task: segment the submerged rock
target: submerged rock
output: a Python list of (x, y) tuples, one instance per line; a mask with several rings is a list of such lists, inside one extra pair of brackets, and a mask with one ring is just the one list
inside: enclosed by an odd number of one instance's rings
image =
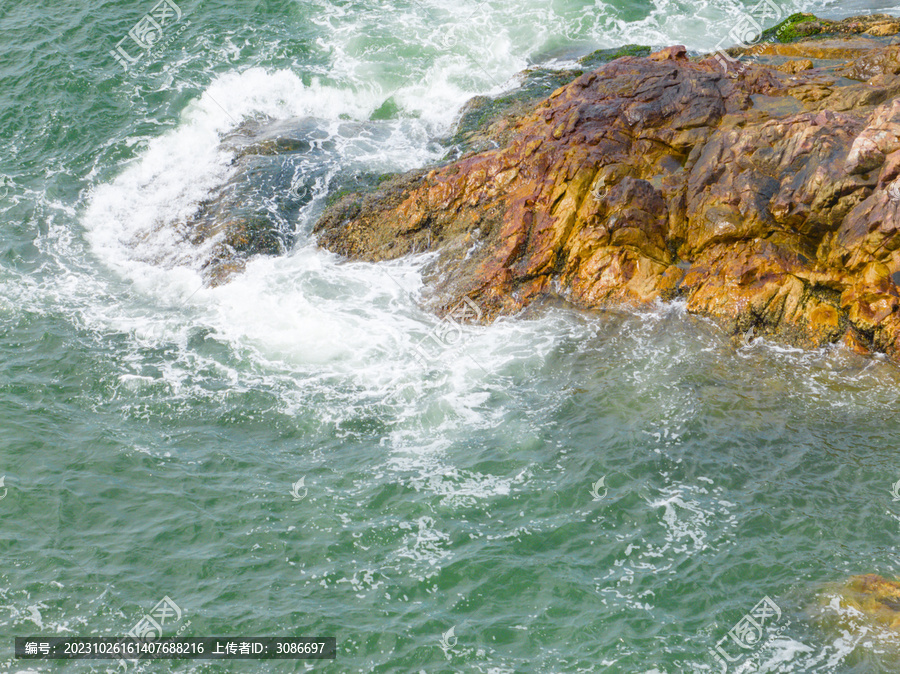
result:
[(874, 574), (851, 577), (845, 586), (838, 591), (839, 601), (842, 608), (851, 609), (881, 625), (896, 630), (900, 630), (900, 581), (887, 579)]
[(275, 121), (270, 119), (246, 122), (222, 139), (221, 150), (231, 155), (232, 174), (229, 180), (212, 193), (178, 229), (180, 234), (194, 246), (201, 270), (209, 285), (216, 286), (228, 281), (234, 274), (242, 271), (249, 260), (260, 255), (279, 255), (290, 249), (296, 241), (298, 213), (303, 209), (320, 208), (312, 199), (318, 194), (329, 193), (327, 204), (345, 194), (375, 187), (384, 177), (353, 169), (337, 171), (336, 147), (347, 143), (376, 144), (387, 139), (391, 131), (374, 123), (345, 121), (333, 122), (309, 117)]
[[(732, 333), (755, 332), (807, 347), (842, 341), (900, 358), (900, 294), (894, 279), (900, 278), (900, 72), (900, 46), (891, 45), (882, 17), (862, 17), (833, 24), (818, 22), (817, 39), (793, 42), (790, 53), (744, 55), (737, 73), (721, 55), (690, 59), (682, 46), (644, 56), (626, 55), (578, 77), (523, 113), (518, 109), (484, 134), (494, 145), (435, 169), (398, 176), (369, 193), (346, 196), (327, 210), (316, 226), (321, 246), (350, 258), (377, 261), (425, 251), (437, 253), (428, 271), (433, 309), (444, 311), (467, 296), (479, 304), (486, 319), (517, 312), (536, 301), (556, 296), (586, 310), (683, 298), (689, 311), (717, 319)], [(823, 61), (825, 26), (868, 25), (867, 30), (832, 30), (829, 40), (843, 40), (842, 55)], [(813, 21), (794, 21), (796, 32)]]

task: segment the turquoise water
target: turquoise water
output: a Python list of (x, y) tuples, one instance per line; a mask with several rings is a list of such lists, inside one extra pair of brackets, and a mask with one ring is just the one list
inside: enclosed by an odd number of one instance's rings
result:
[[(421, 259), (381, 265), (348, 264), (317, 250), (307, 234), (334, 180), (347, 173), (410, 169), (439, 159), (441, 138), (468, 97), (508, 89), (521, 69), (631, 42), (712, 49), (754, 2), (495, 3), (361, 2), (181, 2), (182, 17), (129, 73), (108, 52), (155, 3), (56, 1), (50, 9), (19, 1), (0, 4), (0, 429), (0, 514), (0, 671), (115, 671), (116, 662), (23, 662), (13, 658), (14, 635), (104, 636), (125, 634), (165, 596), (180, 606), (181, 618), (163, 627), (165, 635), (337, 636), (336, 661), (144, 662), (128, 667), (141, 672), (719, 672), (710, 650), (766, 596), (780, 607), (771, 638), (728, 671), (811, 672), (891, 672), (900, 670), (897, 637), (832, 606), (833, 587), (856, 573), (900, 574), (896, 544), (900, 509), (890, 490), (900, 476), (897, 415), (900, 374), (894, 365), (834, 349), (805, 353), (760, 342), (736, 342), (675, 304), (639, 314), (583, 314), (558, 308), (465, 329), (458, 345), (430, 352), (424, 365), (413, 348), (437, 323), (419, 308)], [(234, 177), (233, 154), (220, 142), (242, 124), (299, 119), (314, 143), (308, 153), (270, 160), (241, 198), (291, 236), (287, 254), (255, 261), (229, 284), (211, 290), (202, 284), (200, 256), (177, 225)]]

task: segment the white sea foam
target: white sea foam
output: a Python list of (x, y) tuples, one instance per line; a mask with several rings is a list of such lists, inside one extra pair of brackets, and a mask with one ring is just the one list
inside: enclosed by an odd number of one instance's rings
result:
[[(221, 288), (206, 289), (198, 271), (204, 253), (178, 235), (178, 225), (195, 212), (199, 204), (233, 175), (232, 153), (222, 147), (220, 138), (248, 119), (313, 118), (332, 138), (341, 120), (365, 120), (390, 97), (402, 112), (397, 119), (379, 122), (388, 134), (376, 145), (343, 141), (334, 151), (334, 171), (353, 162), (379, 171), (408, 169), (436, 159), (439, 152), (428, 140), (448, 130), (461, 105), (473, 94), (504, 90), (526, 64), (564, 45), (576, 50), (632, 42), (669, 43), (676, 40), (701, 49), (712, 35), (723, 32), (743, 6), (736, 2), (692, 6), (691, 14), (666, 0), (657, 0), (643, 20), (622, 21), (612, 7), (601, 3), (586, 9), (530, 2), (515, 6), (473, 1), (449, 8), (437, 2), (424, 15), (416, 5), (380, 28), (376, 14), (356, 15), (326, 1), (314, 18), (320, 33), (315, 48), (329, 59), (328, 76), (256, 67), (218, 75), (183, 112), (177, 126), (158, 137), (130, 139), (144, 147), (137, 158), (110, 182), (94, 186), (82, 218), (92, 253), (125, 284), (112, 289), (88, 277), (80, 292), (93, 295), (129, 293), (107, 307), (88, 306), (86, 317), (138, 337), (144, 343), (164, 341), (186, 344), (190, 331), (202, 326), (237, 349), (248, 349), (265, 362), (291, 367), (328, 364), (333, 374), (357, 377), (364, 389), (376, 393), (399, 383), (421, 393), (425, 384), (411, 348), (434, 323), (415, 306), (421, 284), (416, 261), (397, 261), (392, 267), (343, 263), (302, 240), (289, 256), (252, 262), (243, 274)], [(420, 60), (410, 62), (408, 77), (397, 77), (396, 61), (361, 51), (358, 36), (362, 23), (401, 41), (415, 41), (424, 51)], [(451, 367), (444, 384), (450, 386), (449, 398), (466, 423), (478, 423), (479, 395), (470, 390), (474, 380), (468, 368)], [(519, 342), (486, 338), (478, 345), (479, 329), (466, 329), (481, 368), (487, 372), (509, 361)], [(524, 346), (549, 325), (539, 323), (511, 333)], [(553, 342), (561, 332), (553, 328), (541, 338)], [(231, 35), (219, 49), (235, 51)], [(439, 356), (440, 365), (451, 365), (449, 356)], [(276, 44), (260, 51), (279, 53)], [(162, 314), (151, 307), (171, 309)]]
[[(692, 415), (705, 413), (699, 385), (674, 376), (705, 350), (727, 362), (732, 346), (717, 333), (670, 328), (688, 322), (678, 304), (624, 318), (610, 331), (608, 316), (583, 321), (561, 312), (530, 321), (508, 320), (484, 327), (464, 326), (461, 347), (436, 351), (428, 364), (417, 359), (413, 348), (438, 322), (418, 307), (422, 259), (375, 265), (343, 262), (303, 241), (285, 257), (257, 259), (229, 284), (213, 289), (204, 287), (197, 269), (198, 251), (173, 235), (173, 226), (232, 175), (231, 153), (220, 148), (221, 137), (247, 119), (313, 117), (331, 139), (345, 120), (364, 121), (390, 97), (401, 111), (397, 119), (380, 122), (386, 140), (370, 147), (354, 138), (339, 144), (331, 160), (336, 171), (350, 162), (380, 171), (420, 167), (438, 156), (428, 140), (448, 130), (461, 105), (473, 94), (503, 91), (522, 67), (548, 57), (633, 42), (661, 45), (678, 42), (696, 50), (713, 48), (743, 12), (738, 2), (684, 3), (656, 0), (643, 16), (627, 21), (601, 1), (589, 7), (540, 2), (482, 4), (474, 0), (451, 8), (435, 1), (424, 16), (414, 3), (380, 26), (384, 43), (372, 52), (360, 35), (378, 22), (356, 16), (356, 7), (322, 1), (317, 48), (331, 56), (328, 67), (238, 69), (214, 77), (171, 130), (152, 137), (136, 135), (116, 143), (142, 148), (116, 179), (97, 183), (78, 215), (88, 246), (80, 238), (72, 206), (43, 196), (36, 204), (48, 232), (36, 244), (59, 264), (47, 283), (4, 269), (0, 284), (0, 319), (15, 318), (22, 308), (70, 311), (76, 323), (104, 339), (125, 338), (124, 352), (118, 350), (112, 395), (101, 402), (195, 399), (254, 389), (276, 394), (285, 413), (314, 409), (324, 424), (372, 414), (370, 408), (390, 410), (390, 423), (382, 441), (383, 459), (374, 481), (401, 481), (431, 505), (460, 510), (520, 497), (524, 491), (557, 489), (536, 463), (504, 476), (463, 466), (461, 448), (470, 434), (519, 433), (509, 419), (533, 402), (514, 399), (524, 379), (549, 389), (562, 347), (595, 350), (585, 368), (594, 372), (614, 361), (630, 360), (622, 400), (649, 398), (657, 405), (643, 441), (664, 453), (682, 446)], [(602, 604), (653, 613), (654, 596), (637, 590), (642, 576), (664, 574), (681, 559), (730, 544), (713, 536), (715, 519), (725, 517), (734, 529), (733, 506), (706, 480), (701, 490), (676, 483), (646, 506), (664, 541), (656, 545), (628, 539), (610, 574), (617, 586), (598, 583)], [(896, 404), (890, 394), (873, 393), (886, 379), (877, 362), (862, 364), (836, 349), (804, 353), (759, 341), (739, 350), (740, 358), (760, 360), (759, 372), (776, 374), (816, 406), (842, 406), (892, 414)], [(451, 524), (440, 517), (412, 516), (388, 560), (392, 573), (429, 579), (458, 554)], [(838, 671), (861, 642), (859, 635), (844, 634), (811, 656), (798, 641), (778, 639), (759, 659), (780, 671)], [(384, 582), (366, 558), (342, 580), (362, 595), (378, 589)], [(68, 631), (67, 623), (18, 610), (11, 622), (25, 631), (42, 621), (47, 630)], [(398, 55), (412, 39), (431, 47), (432, 55), (398, 63)], [(525, 538), (539, 527), (533, 521), (487, 538)], [(576, 385), (614, 386), (599, 377), (563, 372)], [(228, 63), (242, 50), (228, 35), (217, 48)], [(259, 50), (281, 64), (282, 48), (274, 44)], [(133, 450), (159, 456), (159, 448), (136, 442)], [(146, 405), (135, 404), (134, 417), (151, 418)], [(89, 178), (97, 181), (111, 167), (101, 166)], [(10, 207), (34, 195), (16, 193)], [(514, 671), (478, 663), (483, 671)], [(205, 340), (223, 349), (204, 351)], [(79, 616), (78, 632), (90, 626)]]

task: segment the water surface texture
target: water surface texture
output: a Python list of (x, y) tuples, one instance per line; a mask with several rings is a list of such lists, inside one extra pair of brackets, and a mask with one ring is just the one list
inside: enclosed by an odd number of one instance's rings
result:
[[(900, 371), (892, 364), (834, 349), (806, 352), (735, 340), (672, 303), (644, 313), (584, 314), (557, 307), (486, 326), (465, 326), (452, 346), (415, 351), (439, 321), (420, 309), (422, 258), (377, 265), (344, 262), (317, 249), (308, 232), (341, 175), (407, 170), (439, 160), (440, 144), (467, 98), (509, 90), (522, 69), (628, 43), (713, 49), (757, 2), (730, 0), (439, 2), (428, 0), (182, 0), (159, 42), (127, 73), (110, 52), (157, 3), (0, 0), (0, 492), (0, 670), (14, 672), (116, 672), (115, 661), (17, 661), (13, 636), (121, 636), (165, 596), (183, 612), (167, 636), (336, 636), (336, 661), (158, 661), (128, 665), (138, 672), (719, 672), (712, 650), (766, 596), (779, 608), (762, 641), (728, 671), (869, 673), (900, 671), (897, 637), (841, 615), (829, 589), (858, 573), (900, 574), (900, 506), (890, 491), (900, 476)], [(267, 164), (245, 198), (290, 240), (284, 255), (258, 259), (226, 286), (205, 288), (195, 250), (177, 226), (235, 176), (234, 154), (221, 141), (241, 127), (280, 121), (302, 127), (311, 151)], [(781, 11), (875, 11), (889, 4), (775, 1)]]

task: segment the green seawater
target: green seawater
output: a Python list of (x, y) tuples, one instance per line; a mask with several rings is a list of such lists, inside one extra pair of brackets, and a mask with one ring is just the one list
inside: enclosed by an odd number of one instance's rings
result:
[[(716, 644), (737, 659), (728, 672), (900, 672), (900, 638), (836, 607), (833, 589), (854, 574), (900, 575), (900, 503), (891, 491), (900, 478), (900, 372), (893, 364), (835, 349), (807, 352), (732, 338), (675, 304), (640, 313), (585, 314), (557, 307), (483, 326), (463, 326), (451, 344), (433, 345), (423, 361), (414, 347), (440, 325), (418, 306), (422, 290), (417, 259), (382, 265), (347, 264), (317, 250), (308, 233), (336, 175), (411, 169), (437, 160), (457, 112), (470, 96), (509, 89), (521, 69), (632, 42), (712, 50), (757, 3), (656, 0), (448, 3), (402, 0), (183, 0), (153, 47), (125, 70), (110, 52), (157, 3), (0, 0), (0, 668), (4, 672), (122, 672), (115, 660), (16, 660), (12, 646), (16, 636), (122, 636), (167, 596), (181, 613), (161, 627), (165, 636), (335, 636), (335, 660), (158, 660), (126, 664), (137, 672), (719, 672)], [(246, 198), (294, 236), (286, 254), (256, 261), (229, 285), (205, 288), (191, 246), (175, 225), (231, 178), (231, 157), (219, 142), (242, 125), (300, 119), (312, 140), (309, 152), (267, 165)], [(762, 637), (742, 650), (727, 633), (767, 597), (779, 610), (764, 621)], [(816, 8), (778, 2), (781, 12)], [(861, 9), (896, 8), (857, 1)]]

